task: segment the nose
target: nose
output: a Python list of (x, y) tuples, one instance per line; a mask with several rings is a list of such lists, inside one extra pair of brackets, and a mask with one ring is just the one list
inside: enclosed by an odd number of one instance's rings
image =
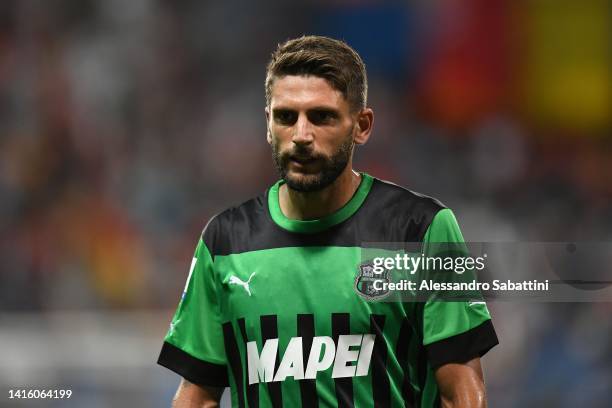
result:
[(295, 144), (302, 145), (307, 145), (312, 143), (314, 139), (313, 129), (312, 125), (305, 114), (300, 114), (296, 123), (294, 129), (292, 140)]

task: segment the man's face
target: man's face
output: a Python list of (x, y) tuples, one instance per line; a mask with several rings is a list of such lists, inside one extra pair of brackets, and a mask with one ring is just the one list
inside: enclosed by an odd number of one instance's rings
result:
[(321, 190), (331, 184), (343, 171), (351, 159), (356, 123), (356, 119), (352, 117), (348, 103), (341, 92), (337, 91), (323, 78), (312, 76), (285, 76), (275, 79), (271, 91), (270, 105), (266, 110), (269, 131), (268, 140), (272, 147), (274, 161), (281, 178), (294, 190), (308, 192)]

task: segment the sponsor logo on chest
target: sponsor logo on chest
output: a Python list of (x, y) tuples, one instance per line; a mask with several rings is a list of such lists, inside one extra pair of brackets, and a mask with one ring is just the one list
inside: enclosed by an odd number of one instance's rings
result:
[(278, 339), (268, 339), (264, 344), (260, 354), (255, 341), (246, 342), (249, 383), (284, 381), (288, 377), (292, 377), (296, 380), (309, 379), (315, 379), (318, 372), (326, 370), (333, 366), (332, 371), (332, 378), (363, 376), (368, 374), (375, 338), (374, 334), (339, 335), (337, 343), (329, 336), (317, 336), (313, 338), (308, 358), (304, 362), (303, 337), (292, 337), (275, 372), (276, 360), (278, 352)]

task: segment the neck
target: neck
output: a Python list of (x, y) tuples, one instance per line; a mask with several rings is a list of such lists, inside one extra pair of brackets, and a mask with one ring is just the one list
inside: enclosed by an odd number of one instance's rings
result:
[(319, 219), (336, 211), (342, 207), (351, 199), (358, 187), (361, 181), (361, 175), (353, 171), (350, 162), (346, 168), (334, 182), (322, 190), (313, 192), (301, 192), (288, 188), (286, 184), (282, 184), (279, 190), (279, 203), (281, 210), (287, 218), (301, 220), (306, 220)]

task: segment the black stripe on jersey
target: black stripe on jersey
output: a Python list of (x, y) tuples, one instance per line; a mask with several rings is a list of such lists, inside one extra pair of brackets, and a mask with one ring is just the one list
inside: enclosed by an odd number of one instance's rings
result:
[(420, 391), (417, 403), (417, 407), (421, 407), (421, 400), (424, 388), (426, 383), (428, 371), (429, 370), (426, 351), (424, 347), (419, 346), (417, 349), (417, 365), (416, 369), (417, 373), (418, 385)]
[(494, 328), (490, 318), (480, 325), (464, 333), (441, 340), (426, 346), (427, 353), (430, 364), (435, 369), (447, 363), (464, 363), (476, 357), (481, 357), (499, 342)]
[(432, 198), (418, 194), (393, 184), (374, 178), (370, 191), (362, 205), (353, 215), (343, 222), (317, 233), (300, 233), (290, 232), (278, 226), (272, 219), (269, 212), (267, 192), (236, 207), (231, 208), (217, 215), (207, 224), (202, 237), (213, 258), (217, 255), (226, 255), (251, 251), (287, 247), (322, 246), (359, 247), (365, 242), (421, 242), (434, 216), (444, 205)]
[[(303, 351), (303, 361), (307, 362), (311, 350), (315, 329), (314, 314), (297, 314), (297, 336), (302, 337)], [(301, 404), (303, 408), (309, 407), (318, 408), (318, 400), (316, 386), (316, 380), (310, 379), (304, 379), (299, 381), (301, 397)]]
[(423, 392), (427, 378), (429, 368), (426, 350), (423, 344), (423, 337), (424, 328), (423, 315), (425, 303), (423, 301), (416, 304), (414, 311), (414, 316), (412, 320), (417, 326), (416, 342), (410, 342), (409, 351), (409, 359), (416, 360), (415, 374), (416, 380), (416, 387), (418, 391), (415, 397), (415, 407), (420, 408), (421, 406)]
[(227, 371), (227, 366), (207, 362), (194, 357), (177, 347), (167, 342), (164, 342), (157, 363), (175, 372), (191, 383), (205, 386), (224, 387), (229, 386)]
[(370, 316), (370, 329), (371, 333), (376, 335), (372, 358), (372, 387), (374, 403), (374, 408), (382, 408), (389, 407), (391, 397), (389, 379), (387, 373), (387, 345), (383, 336), (383, 331), (385, 323), (385, 315), (373, 315)]
[(227, 358), (236, 384), (236, 390), (238, 397), (238, 403), (240, 408), (245, 407), (244, 394), (244, 380), (241, 359), (239, 349), (231, 322), (227, 322), (223, 324), (223, 330), (224, 340)]
[(408, 319), (404, 317), (400, 330), (396, 350), (396, 357), (402, 368), (404, 375), (402, 382), (401, 389), (404, 405), (407, 408), (415, 407), (416, 400), (415, 399), (415, 392), (411, 384), (409, 365), (409, 351), (411, 346), (414, 346), (414, 342), (416, 342), (413, 329)]
[[(338, 404), (338, 408), (349, 407), (354, 407), (353, 390), (352, 377), (345, 378), (334, 378), (336, 395)], [(338, 341), (340, 335), (350, 335), (350, 313), (332, 313), (332, 337), (336, 345)]]
[[(261, 332), (262, 338), (262, 345), (269, 339), (274, 339), (278, 338), (277, 315), (265, 315), (260, 317)], [(282, 407), (282, 393), (281, 382), (269, 382), (267, 384), (269, 393), (273, 407)], [(275, 367), (274, 371), (276, 374), (280, 363), (279, 354), (280, 350), (277, 350), (277, 355), (275, 361)]]
[[(259, 383), (252, 384), (246, 384), (246, 393), (248, 405), (251, 408), (257, 408), (259, 405)], [(246, 349), (246, 343), (249, 341), (246, 332), (245, 319), (243, 318), (238, 319), (238, 323), (244, 343)]]

